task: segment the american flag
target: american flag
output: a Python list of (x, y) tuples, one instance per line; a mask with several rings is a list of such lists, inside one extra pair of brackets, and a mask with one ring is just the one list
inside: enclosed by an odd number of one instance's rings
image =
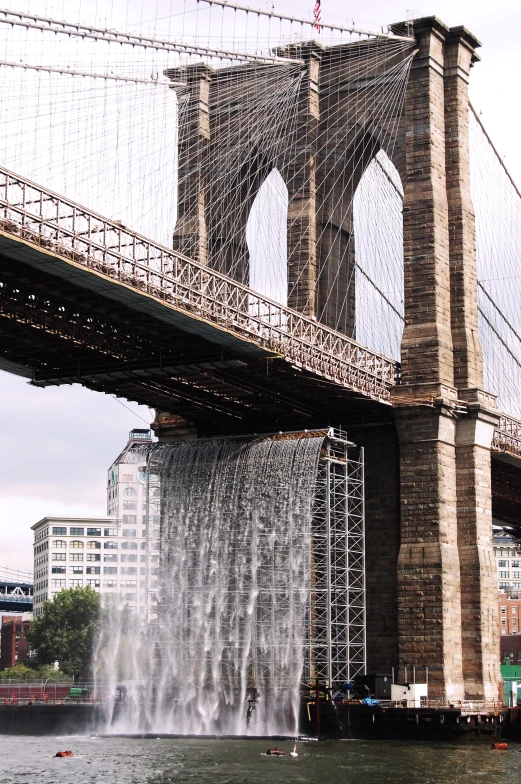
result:
[(315, 30), (319, 33), (321, 32), (321, 0), (315, 0), (314, 13), (314, 26)]

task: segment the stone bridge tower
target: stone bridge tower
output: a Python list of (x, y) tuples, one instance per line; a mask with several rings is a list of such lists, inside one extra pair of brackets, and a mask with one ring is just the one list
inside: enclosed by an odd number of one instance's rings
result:
[[(368, 625), (369, 669), (426, 665), (429, 670), (429, 692), (432, 697), (497, 699), (499, 682), (496, 581), (492, 542), (490, 449), (493, 432), (498, 416), (494, 396), (483, 389), (482, 357), (478, 332), (475, 224), (470, 192), (468, 82), (479, 41), (463, 27), (449, 28), (433, 16), (413, 21), (416, 46), (402, 114), (392, 146), (392, 158), (403, 182), (405, 321), (401, 352), (402, 378), (393, 400), (394, 424), (367, 431), (352, 429), (353, 438), (366, 446), (368, 565)], [(179, 213), (173, 247), (248, 284), (249, 266), (245, 235), (246, 223), (255, 195), (272, 167), (276, 164), (288, 188), (288, 255), (289, 305), (349, 335), (355, 336), (353, 208), (337, 209), (339, 199), (330, 185), (355, 159), (352, 149), (364, 149), (346, 176), (352, 190), (343, 197), (348, 205), (366, 167), (380, 149), (385, 149), (390, 128), (373, 117), (365, 127), (346, 130), (350, 95), (329, 89), (333, 69), (338, 80), (338, 51), (310, 43), (289, 47), (305, 63), (297, 100), (298, 124), (294, 154), (289, 161), (274, 154), (270, 160), (260, 151), (242, 169), (230, 171), (218, 205), (205, 178), (205, 159), (211, 163), (218, 145), (212, 98), (234, 69), (219, 72), (201, 64), (166, 72), (171, 79), (187, 86), (181, 102), (187, 136), (179, 142)], [(346, 144), (333, 172), (325, 167), (328, 145), (334, 147), (343, 133)], [(238, 204), (232, 224), (218, 218), (230, 197)], [(327, 307), (327, 299), (345, 302), (341, 310)], [(353, 67), (348, 44), (343, 62)], [(392, 28), (405, 34), (405, 23)], [(382, 499), (382, 476), (388, 492)]]
[[(468, 79), (479, 41), (463, 27), (448, 28), (434, 17), (414, 21), (418, 50), (414, 59), (406, 96), (404, 119), (405, 144), (404, 229), (405, 325), (402, 342), (402, 381), (399, 398), (410, 402), (395, 405), (395, 420), (399, 437), (401, 541), (398, 562), (398, 618), (400, 662), (428, 662), (437, 694), (456, 700), (465, 697), (498, 699), (498, 642), (496, 570), (492, 547), (490, 448), (498, 415), (494, 397), (483, 390), (482, 358), (478, 330), (475, 225), (470, 189), (468, 110)], [(461, 400), (468, 413), (458, 414)]]

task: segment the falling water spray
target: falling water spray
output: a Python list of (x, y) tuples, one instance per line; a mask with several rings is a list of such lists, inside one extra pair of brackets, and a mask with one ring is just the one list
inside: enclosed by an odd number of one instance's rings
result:
[(148, 454), (147, 469), (160, 489), (160, 553), (155, 575), (149, 574), (157, 603), (146, 620), (129, 614), (114, 600), (105, 603), (103, 628), (95, 656), (97, 677), (107, 685), (106, 719), (114, 731), (195, 734), (297, 734), (299, 694), (309, 627), (311, 555), (311, 526), (318, 464), (324, 435), (262, 439), (207, 439), (155, 445)]

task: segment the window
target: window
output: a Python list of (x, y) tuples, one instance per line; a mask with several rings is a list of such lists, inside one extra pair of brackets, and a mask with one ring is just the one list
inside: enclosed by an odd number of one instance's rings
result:
[(123, 542), (121, 545), (121, 549), (132, 550), (137, 550), (138, 547), (137, 542)]
[(54, 587), (65, 587), (66, 583), (66, 579), (52, 579), (51, 582), (51, 586)]
[(146, 567), (140, 567), (140, 574), (142, 575), (146, 575), (147, 572)]
[(137, 560), (137, 555), (135, 554), (122, 554), (121, 557), (121, 562), (136, 562)]
[(124, 513), (123, 518), (123, 524), (135, 525), (137, 521), (137, 516), (135, 515), (125, 515)]
[(87, 566), (86, 569), (86, 574), (100, 574), (100, 566)]
[(514, 605), (511, 609), (511, 611), (512, 615), (516, 615), (517, 613), (517, 609)]
[(145, 554), (141, 554), (143, 555), (140, 555), (140, 562), (142, 563), (146, 563), (147, 557)]
[(87, 557), (86, 560), (89, 561), (100, 561), (102, 556), (98, 553), (87, 553)]
[(104, 549), (117, 549), (118, 547), (118, 543), (116, 542), (105, 542), (104, 545)]
[(54, 549), (62, 549), (67, 547), (67, 544), (66, 540), (54, 540), (53, 545)]
[(116, 553), (110, 553), (108, 554), (104, 554), (104, 559), (103, 557), (104, 562), (117, 562), (118, 558), (118, 554)]
[(66, 566), (53, 566), (51, 570), (52, 574), (65, 574), (66, 572)]
[(117, 586), (117, 580), (104, 580), (103, 584), (105, 588), (116, 588)]
[(24, 633), (28, 632), (30, 631), (30, 627), (29, 625), (25, 625), (24, 628)]
[(136, 601), (136, 593), (125, 593), (124, 596), (125, 600), (130, 601)]
[(83, 554), (82, 552), (80, 553), (70, 553), (68, 558), (72, 561), (83, 561)]
[(510, 577), (510, 573), (507, 571), (500, 571), (499, 573), (499, 577), (504, 579)]
[(120, 587), (135, 587), (136, 585), (136, 580), (121, 580), (120, 583)]
[(501, 567), (508, 567), (508, 562), (505, 560), (500, 560), (498, 561), (498, 565), (501, 569)]
[(81, 579), (70, 579), (69, 582), (70, 587), (74, 587), (83, 586), (83, 580)]
[(83, 549), (84, 545), (82, 541), (76, 540), (74, 540), (70, 542), (69, 547), (72, 549)]
[(87, 536), (101, 536), (101, 528), (87, 528)]
[(117, 567), (106, 567), (105, 565), (103, 573), (106, 574), (117, 574)]
[(101, 543), (96, 541), (91, 541), (87, 542), (87, 549), (101, 549)]
[(100, 586), (100, 580), (98, 579), (86, 579), (86, 584), (93, 588), (99, 588)]
[(514, 568), (519, 568), (520, 566), (520, 561), (518, 560), (512, 560), (511, 567)]
[(53, 527), (52, 531), (53, 535), (61, 536), (63, 535), (67, 535), (67, 531), (66, 527)]
[(104, 536), (117, 536), (118, 534), (118, 529), (116, 528), (105, 528), (104, 531)]
[(135, 510), (137, 507), (137, 502), (133, 500), (123, 500), (123, 509), (130, 510)]
[(141, 542), (140, 546), (142, 550), (146, 549), (146, 542), (142, 541), (144, 542)]
[(21, 637), (21, 635), (17, 634), (19, 635), (15, 635), (15, 641), (20, 641)]
[(69, 573), (72, 574), (83, 574), (83, 566), (69, 566)]
[(506, 618), (503, 618), (501, 621), (502, 626), (506, 626)]
[(502, 635), (505, 635), (506, 633), (506, 629), (502, 629), (501, 632)]
[(137, 494), (137, 492), (135, 488), (131, 487), (127, 487), (124, 491), (124, 495), (127, 496), (136, 496)]
[(65, 561), (66, 559), (66, 553), (53, 553), (52, 556), (52, 561)]
[(121, 574), (129, 575), (133, 575), (137, 574), (137, 568), (135, 567), (122, 567), (121, 570)]
[(83, 536), (84, 534), (84, 530), (86, 530), (82, 527), (71, 527), (70, 530), (70, 535), (73, 536)]
[(122, 532), (123, 537), (136, 537), (136, 530), (135, 528), (133, 529), (123, 529)]

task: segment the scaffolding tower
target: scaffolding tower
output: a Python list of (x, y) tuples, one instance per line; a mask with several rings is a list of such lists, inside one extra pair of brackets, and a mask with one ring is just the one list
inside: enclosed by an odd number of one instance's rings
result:
[(352, 681), (355, 676), (366, 672), (365, 554), (364, 517), (364, 460), (363, 449), (348, 441), (344, 432), (330, 429), (325, 439), (319, 463), (312, 528), (312, 559), (310, 597), (309, 649), (304, 677), (308, 680), (317, 680), (330, 686)]

